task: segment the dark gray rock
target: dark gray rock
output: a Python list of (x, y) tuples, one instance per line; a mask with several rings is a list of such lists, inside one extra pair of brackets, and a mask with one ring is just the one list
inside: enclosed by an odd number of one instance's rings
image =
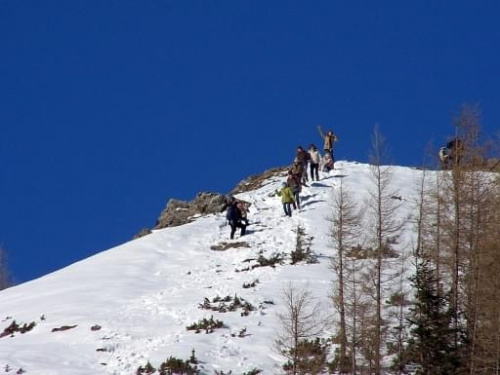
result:
[[(194, 200), (188, 202), (175, 199), (170, 199), (167, 204), (166, 208), (162, 211), (153, 229), (158, 229), (183, 225), (192, 221), (197, 217), (206, 215), (219, 213), (225, 210), (226, 206), (226, 196), (218, 193), (208, 192), (202, 192), (197, 194)], [(269, 170), (261, 174), (252, 176), (240, 182), (230, 194), (234, 194), (251, 191), (263, 186), (267, 180), (273, 177), (284, 177), (286, 174), (287, 167), (281, 167)], [(147, 232), (143, 232), (140, 234), (147, 234)]]
[(159, 229), (167, 227), (172, 227), (182, 225), (193, 221), (197, 216), (218, 213), (224, 211), (226, 204), (226, 196), (217, 193), (203, 192), (197, 195), (194, 200), (189, 202), (173, 199), (169, 200), (166, 207), (161, 214), (154, 229)]

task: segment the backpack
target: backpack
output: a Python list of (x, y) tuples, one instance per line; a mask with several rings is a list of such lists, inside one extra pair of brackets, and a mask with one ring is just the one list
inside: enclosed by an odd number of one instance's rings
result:
[(235, 204), (231, 204), (227, 209), (226, 214), (226, 219), (229, 221), (238, 221), (240, 218), (239, 211)]

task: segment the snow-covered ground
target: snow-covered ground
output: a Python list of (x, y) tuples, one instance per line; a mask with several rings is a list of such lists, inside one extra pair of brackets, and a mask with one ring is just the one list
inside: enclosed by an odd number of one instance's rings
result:
[[(0, 292), (0, 335), (14, 320), (20, 324), (35, 322), (36, 326), (30, 331), (0, 338), (0, 372), (8, 370), (14, 374), (22, 368), (27, 374), (60, 375), (134, 374), (139, 366), (144, 366), (149, 360), (154, 367), (172, 356), (188, 360), (193, 349), (204, 374), (214, 374), (215, 370), (242, 374), (256, 368), (267, 374), (277, 373), (285, 360), (274, 348), (276, 333), (280, 327), (277, 312), (282, 310), (282, 293), (284, 285), (291, 281), (308, 286), (322, 302), (325, 315), (334, 315), (333, 309), (329, 302), (334, 275), (328, 265), (335, 254), (329, 235), (329, 219), (332, 215), (332, 198), (342, 180), (361, 207), (367, 199), (371, 186), (369, 165), (350, 162), (337, 162), (335, 171), (304, 189), (302, 209), (290, 218), (284, 216), (279, 197), (270, 196), (280, 185), (285, 177), (273, 177), (259, 189), (236, 196), (252, 203), (249, 216), (251, 223), (247, 236), (230, 241), (224, 213), (203, 217), (183, 226), (159, 230), (149, 235), (108, 250), (41, 278)], [(287, 258), (281, 266), (252, 268), (260, 254), (268, 258), (274, 254), (289, 253), (295, 249), (297, 230), (299, 226), (312, 238), (310, 245), (319, 263), (291, 265)], [(398, 214), (403, 219), (414, 211), (415, 186), (422, 173), (412, 168), (393, 167), (392, 188), (400, 205)], [(242, 310), (223, 313), (200, 309), (203, 300), (237, 295), (256, 308), (246, 316), (241, 316)], [(224, 327), (208, 334), (185, 330), (187, 326), (211, 315), (224, 323)], [(217, 252), (210, 248), (223, 242), (244, 242), (249, 245)], [(399, 248), (410, 251), (413, 228), (408, 224)], [(75, 327), (70, 329), (51, 332), (64, 326)], [(242, 288), (257, 280), (255, 287)], [(331, 325), (325, 335), (335, 330)]]

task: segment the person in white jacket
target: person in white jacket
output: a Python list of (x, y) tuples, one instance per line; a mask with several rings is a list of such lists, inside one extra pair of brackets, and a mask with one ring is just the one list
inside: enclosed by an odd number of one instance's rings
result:
[(322, 161), (322, 169), (321, 167), (322, 172), (326, 173), (333, 169), (334, 167), (334, 163), (330, 155), (330, 154), (327, 153), (323, 156)]
[(310, 144), (308, 151), (310, 156), (310, 170), (311, 180), (314, 181), (314, 180), (319, 181), (319, 165), (321, 160), (321, 156), (319, 152), (314, 144)]

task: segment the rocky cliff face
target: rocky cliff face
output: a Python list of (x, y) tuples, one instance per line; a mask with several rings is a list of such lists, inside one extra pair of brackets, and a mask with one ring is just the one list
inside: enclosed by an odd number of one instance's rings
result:
[(198, 216), (222, 212), (226, 206), (226, 197), (218, 193), (206, 192), (202, 192), (197, 194), (194, 200), (188, 202), (174, 199), (170, 199), (167, 204), (166, 208), (162, 211), (154, 229), (177, 226), (185, 224), (193, 220)]
[[(182, 225), (191, 222), (197, 217), (204, 215), (219, 213), (225, 210), (226, 206), (226, 195), (212, 192), (200, 192), (193, 200), (188, 202), (175, 199), (170, 199), (167, 204), (166, 208), (162, 211), (153, 229), (161, 229), (166, 227), (170, 227)], [(242, 181), (232, 190), (230, 194), (236, 194), (247, 191), (254, 190), (262, 186), (263, 182), (271, 177), (276, 176), (284, 176), (286, 172), (286, 167), (270, 169), (262, 174), (252, 176)], [(148, 234), (151, 231), (143, 229), (136, 237)]]

